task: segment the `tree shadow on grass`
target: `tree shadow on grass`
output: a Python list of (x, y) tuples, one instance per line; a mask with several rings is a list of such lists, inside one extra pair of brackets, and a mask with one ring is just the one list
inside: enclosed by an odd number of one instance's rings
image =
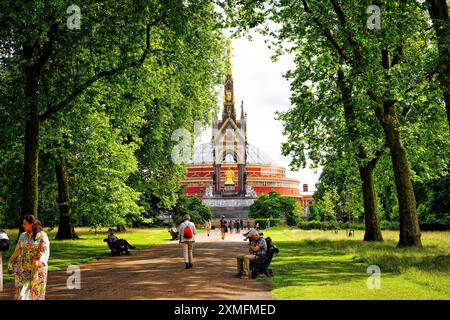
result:
[(318, 240), (288, 241), (277, 241), (276, 244), (280, 250), (279, 254), (274, 256), (271, 266), (275, 275), (271, 281), (275, 288), (289, 286), (334, 285), (368, 279), (367, 269), (368, 265), (378, 265), (383, 272), (400, 273), (409, 267), (429, 272), (450, 272), (450, 255), (442, 254), (442, 250), (435, 246), (430, 246), (425, 249), (416, 248), (406, 249), (396, 248), (396, 241), (387, 241), (379, 243), (350, 240), (336, 240), (320, 239)]
[(308, 241), (277, 242), (276, 245), (280, 248), (280, 253), (274, 256), (271, 266), (274, 272), (275, 276), (273, 281), (276, 287), (296, 285), (304, 286), (313, 285), (330, 285), (360, 279), (367, 278), (366, 269), (363, 263), (356, 260), (342, 248), (354, 246), (353, 241), (348, 241), (342, 240), (338, 247), (342, 250), (338, 250), (334, 241), (324, 240), (317, 240), (313, 241), (307, 240)]

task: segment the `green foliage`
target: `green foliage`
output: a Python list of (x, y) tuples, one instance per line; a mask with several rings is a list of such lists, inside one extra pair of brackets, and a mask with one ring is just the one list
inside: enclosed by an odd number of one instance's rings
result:
[(313, 203), (308, 206), (309, 211), (307, 215), (307, 220), (310, 221), (320, 221), (321, 219), (320, 210), (316, 203)]
[[(217, 105), (217, 85), (223, 81), (225, 42), (222, 31), (218, 26), (220, 18), (212, 4), (206, 1), (125, 1), (120, 2), (84, 1), (81, 7), (81, 29), (73, 30), (66, 27), (68, 3), (59, 0), (44, 5), (39, 1), (28, 4), (22, 3), (6, 7), (0, 18), (0, 98), (2, 102), (0, 106), (0, 153), (0, 223), (11, 227), (17, 224), (20, 212), (23, 169), (24, 127), (29, 113), (28, 106), (30, 101), (36, 101), (41, 118), (39, 175), (39, 218), (48, 226), (55, 226), (59, 220), (55, 166), (60, 154), (66, 159), (69, 182), (69, 202), (76, 225), (87, 225), (97, 228), (141, 221), (141, 213), (149, 214), (157, 208), (172, 208), (178, 199), (179, 182), (185, 174), (185, 167), (171, 162), (171, 151), (176, 142), (171, 139), (173, 131), (182, 128), (193, 134), (195, 120), (204, 125), (209, 122), (210, 113)], [(37, 84), (31, 98), (25, 95), (28, 75), (24, 66), (34, 66)], [(24, 52), (32, 45), (31, 53)]]
[(297, 227), (300, 229), (307, 230), (311, 230), (315, 229), (320, 230), (327, 230), (332, 228), (332, 226), (334, 230), (334, 225), (333, 225), (329, 222), (320, 221), (314, 220), (306, 221), (302, 220), (298, 222)]
[(302, 210), (296, 201), (288, 197), (283, 197), (278, 193), (274, 191), (270, 191), (267, 195), (260, 195), (250, 207), (249, 217), (257, 219), (258, 218), (275, 218), (280, 219), (284, 222), (289, 225), (296, 225)]
[[(321, 175), (317, 184), (317, 190), (314, 194), (315, 201), (321, 202), (326, 192), (333, 194), (333, 200), (336, 219), (340, 221), (360, 221), (364, 215), (364, 211), (360, 183), (360, 179), (358, 175), (358, 170), (353, 162), (353, 165), (346, 162), (339, 158), (335, 158), (329, 164), (327, 163), (323, 168)], [(321, 212), (319, 207), (317, 207), (318, 211), (308, 220), (322, 220)]]
[(336, 221), (335, 206), (336, 199), (337, 195), (337, 192), (333, 189), (330, 191), (326, 191), (322, 199), (321, 199), (317, 202), (317, 206), (319, 210), (321, 218), (323, 218), (321, 220), (325, 221), (332, 222)]
[[(361, 230), (365, 230), (365, 225), (361, 223), (352, 223), (339, 221), (335, 221), (329, 222), (330, 221), (310, 220), (306, 221), (301, 219), (296, 226), (300, 229), (307, 230), (331, 230), (340, 229), (347, 230), (345, 229)], [(382, 220), (380, 223), (381, 230), (399, 230), (399, 222), (391, 222)]]
[(420, 223), (450, 225), (450, 202), (449, 198), (450, 190), (450, 177), (446, 176), (441, 178), (430, 181), (426, 183), (415, 184), (415, 191), (417, 195), (418, 208), (417, 209)]
[[(381, 1), (381, 29), (368, 29), (366, 24), (368, 3), (359, 1), (326, 1), (314, 0), (290, 1), (280, 0), (254, 1), (247, 3), (232, 1), (219, 1), (228, 13), (229, 23), (241, 32), (256, 28), (263, 33), (272, 37), (270, 45), (275, 47), (274, 59), (286, 53), (294, 56), (295, 67), (286, 74), (291, 84), (291, 101), (294, 107), (278, 114), (278, 119), (282, 121), (287, 139), (282, 148), (282, 154), (292, 156), (291, 167), (297, 169), (306, 166), (307, 159), (311, 160), (314, 166), (323, 165), (329, 170), (345, 171), (350, 177), (358, 175), (358, 168), (374, 168), (385, 145), (389, 147), (392, 154), (389, 160), (390, 164), (381, 168), (388, 173), (373, 175), (382, 182), (377, 182), (377, 191), (383, 195), (379, 205), (381, 214), (390, 221), (396, 220), (395, 205), (400, 206), (398, 212), (402, 214), (402, 222), (413, 220), (408, 225), (417, 225), (414, 197), (411, 188), (411, 182), (424, 182), (444, 176), (449, 164), (450, 146), (447, 117), (439, 78), (447, 78), (446, 74), (437, 77), (437, 70), (445, 70), (442, 62), (447, 58), (446, 49), (438, 51), (448, 39), (441, 37), (435, 37), (426, 8), (431, 3), (421, 5), (414, 1)], [(333, 219), (334, 212), (339, 220), (341, 214), (358, 217), (361, 212), (361, 191), (350, 181), (341, 181), (338, 191), (340, 199), (333, 196), (333, 204), (325, 193), (318, 197), (321, 201), (318, 206), (324, 218)], [(394, 154), (403, 153), (403, 144), (408, 154), (401, 159)], [(396, 190), (403, 201), (399, 202), (391, 196)], [(393, 143), (393, 139), (388, 132), (395, 133), (397, 143)], [(322, 187), (331, 193), (330, 183)], [(377, 214), (374, 209), (365, 214)], [(271, 28), (271, 24), (276, 24), (278, 28)], [(446, 17), (445, 9), (440, 13)], [(434, 24), (441, 23), (434, 19)]]
[(208, 206), (204, 205), (199, 197), (196, 196), (184, 197), (183, 196), (179, 198), (177, 203), (174, 208), (174, 223), (178, 224), (182, 222), (184, 214), (189, 214), (192, 222), (196, 224), (203, 224), (207, 220), (212, 218), (212, 213)]
[[(259, 223), (260, 228), (262, 229), (266, 229), (267, 227), (267, 222), (269, 219), (270, 223), (270, 227), (275, 227), (279, 225), (282, 221), (281, 219), (277, 218), (256, 218), (254, 223)], [(290, 225), (292, 225), (291, 223)]]

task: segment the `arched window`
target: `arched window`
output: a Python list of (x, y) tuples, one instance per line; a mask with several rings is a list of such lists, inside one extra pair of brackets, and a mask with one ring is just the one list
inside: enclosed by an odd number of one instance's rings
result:
[(303, 192), (308, 192), (308, 184), (303, 184)]

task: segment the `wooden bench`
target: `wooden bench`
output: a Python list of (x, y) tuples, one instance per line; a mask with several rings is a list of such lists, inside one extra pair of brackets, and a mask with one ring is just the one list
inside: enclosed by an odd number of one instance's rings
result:
[(111, 251), (111, 255), (114, 256), (119, 256), (124, 252), (126, 252), (125, 247), (121, 245), (116, 241), (109, 241), (109, 239), (107, 238), (103, 240), (103, 241), (107, 243), (108, 247)]
[(273, 273), (269, 266), (275, 253), (279, 253), (279, 249), (272, 243), (272, 239), (269, 237), (265, 238), (267, 248), (266, 255), (262, 257), (258, 257), (253, 261), (252, 261), (250, 265), (251, 273), (251, 278), (254, 279), (259, 275), (263, 275), (268, 277), (272, 277)]
[(168, 230), (168, 231), (170, 234), (172, 238), (171, 237), (171, 241), (176, 240), (178, 240), (179, 236), (179, 233), (177, 232), (175, 232), (171, 229)]

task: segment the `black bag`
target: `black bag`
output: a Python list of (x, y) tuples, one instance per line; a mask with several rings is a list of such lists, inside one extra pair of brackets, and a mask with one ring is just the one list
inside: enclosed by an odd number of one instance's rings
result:
[(0, 231), (0, 250), (1, 252), (5, 252), (9, 250), (10, 246), (10, 241), (7, 235), (7, 234), (2, 231)]

